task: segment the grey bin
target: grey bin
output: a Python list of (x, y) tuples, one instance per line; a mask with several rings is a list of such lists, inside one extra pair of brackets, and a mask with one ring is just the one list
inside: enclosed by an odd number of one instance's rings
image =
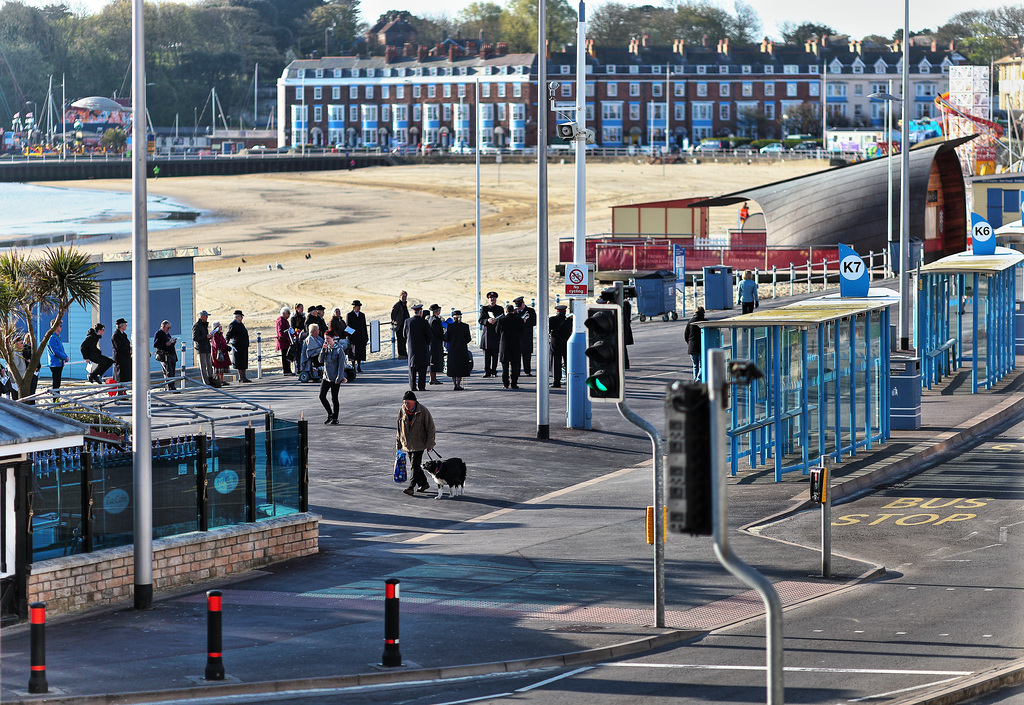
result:
[(726, 310), (734, 308), (733, 295), (734, 297), (733, 286), (734, 281), (732, 266), (703, 266), (705, 310)]
[(1015, 332), (1015, 354), (1019, 355), (1024, 354), (1024, 301), (1016, 301), (1015, 304), (1014, 328)]
[(890, 426), (892, 430), (917, 430), (921, 428), (921, 398), (922, 390), (920, 358), (912, 357), (892, 356), (890, 362)]

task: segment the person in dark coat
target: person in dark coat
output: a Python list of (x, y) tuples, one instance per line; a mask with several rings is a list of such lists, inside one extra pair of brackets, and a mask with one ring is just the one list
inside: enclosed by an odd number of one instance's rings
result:
[(80, 351), (84, 360), (90, 361), (96, 365), (96, 369), (88, 375), (88, 382), (101, 383), (104, 374), (112, 365), (114, 361), (110, 358), (103, 355), (100, 350), (100, 341), (105, 330), (105, 326), (101, 323), (97, 323), (94, 327), (89, 330), (85, 339), (80, 346)]
[(414, 390), (423, 391), (425, 390), (427, 368), (430, 362), (430, 344), (432, 335), (429, 323), (422, 315), (423, 304), (413, 304), (413, 316), (406, 320), (403, 334), (406, 342), (409, 371), (410, 388)]
[(112, 336), (111, 341), (114, 357), (114, 380), (120, 384), (132, 382), (132, 351), (130, 338), (126, 335), (127, 321), (120, 317), (116, 322), (116, 329)]
[(684, 330), (683, 338), (687, 345), (687, 350), (692, 362), (693, 368), (693, 380), (698, 382), (701, 378), (701, 336), (700, 327), (696, 323), (705, 320), (705, 310), (702, 306), (697, 308)]
[(520, 317), (523, 323), (523, 328), (520, 340), (520, 350), (522, 358), (522, 366), (523, 374), (528, 377), (532, 377), (531, 366), (531, 361), (533, 350), (534, 329), (537, 324), (537, 315), (535, 309), (525, 305), (524, 297), (520, 296), (513, 300), (516, 307), (516, 315)]
[(391, 321), (392, 329), (396, 338), (398, 358), (404, 359), (408, 357), (407, 345), (407, 341), (405, 337), (406, 322), (410, 317), (407, 304), (407, 291), (401, 291), (399, 301), (395, 303), (391, 311)]
[(241, 310), (234, 310), (234, 320), (229, 324), (225, 337), (233, 351), (233, 364), (239, 375), (239, 381), (243, 383), (252, 382), (246, 376), (246, 371), (248, 367), (248, 353), (250, 342), (248, 332), (242, 321), (244, 315)]
[(436, 377), (444, 372), (444, 358), (445, 354), (444, 331), (444, 320), (440, 317), (441, 306), (435, 303), (430, 306), (431, 315), (429, 321), (431, 332), (430, 361), (430, 385), (444, 384)]
[(308, 331), (308, 324), (315, 323), (319, 328), (321, 337), (324, 337), (329, 329), (328, 323), (324, 315), (326, 308), (322, 305), (317, 305), (310, 308), (310, 314), (307, 318), (306, 325)]
[(219, 380), (215, 379), (211, 359), (212, 348), (211, 343), (212, 336), (210, 332), (208, 319), (209, 315), (208, 311), (202, 310), (192, 328), (192, 338), (195, 350), (198, 355), (201, 375), (204, 385), (218, 387), (220, 386)]
[(551, 388), (561, 388), (562, 369), (567, 366), (567, 343), (573, 332), (573, 318), (566, 316), (567, 305), (561, 303), (555, 307), (556, 314), (549, 318), (549, 334), (550, 338), (549, 357), (552, 374)]
[(488, 304), (481, 307), (478, 320), (482, 328), (480, 346), (484, 353), (484, 378), (497, 376), (497, 370), (499, 351), (499, 337), (497, 329), (497, 322), (504, 314), (503, 308), (497, 304), (497, 292), (492, 291), (487, 293)]
[(275, 333), (276, 345), (276, 350), (281, 353), (282, 367), (282, 373), (286, 376), (292, 375), (291, 363), (292, 355), (290, 351), (295, 338), (296, 337), (291, 328), (290, 317), (290, 309), (286, 306), (281, 309), (279, 318), (276, 321)]
[(335, 307), (331, 318), (329, 322), (328, 329), (332, 337), (340, 340), (348, 338), (346, 331), (347, 324), (340, 307)]
[(368, 341), (368, 328), (365, 314), (361, 310), (361, 301), (355, 299), (352, 303), (353, 308), (346, 316), (347, 327), (353, 329), (353, 333), (349, 334), (350, 347), (349, 354), (350, 358), (355, 365), (357, 372), (362, 372), (361, 362), (366, 360), (366, 348)]
[[(154, 337), (154, 347), (157, 352), (157, 359), (161, 365), (165, 379), (169, 380), (177, 375), (177, 356), (176, 345), (177, 339), (170, 334), (171, 324), (169, 320), (164, 320)], [(176, 388), (175, 382), (167, 381), (167, 389), (173, 392)]]
[(521, 359), (521, 351), (520, 342), (522, 334), (523, 322), (521, 318), (515, 314), (515, 308), (510, 304), (505, 311), (505, 315), (496, 323), (499, 339), (499, 357), (502, 367), (502, 380), (504, 388), (518, 389), (519, 368)]
[(469, 346), (472, 338), (469, 326), (462, 321), (462, 310), (455, 310), (453, 314), (453, 318), (445, 331), (445, 340), (448, 344), (448, 355), (447, 372), (454, 382), (454, 391), (460, 391), (466, 389), (462, 384), (463, 379), (469, 376), (472, 370)]
[(624, 357), (624, 369), (630, 369), (628, 353), (628, 346), (633, 345), (634, 342), (631, 325), (632, 307), (628, 298), (623, 300), (622, 311), (623, 333), (624, 343), (623, 347)]
[(306, 325), (306, 320), (307, 316), (304, 312), (304, 307), (302, 303), (296, 303), (293, 308), (293, 312), (289, 321), (291, 329), (297, 331), (303, 331), (307, 330)]

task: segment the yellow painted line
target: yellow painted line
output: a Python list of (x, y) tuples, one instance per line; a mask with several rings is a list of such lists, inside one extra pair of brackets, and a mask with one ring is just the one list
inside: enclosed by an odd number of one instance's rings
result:
[[(593, 485), (628, 474), (650, 464), (649, 460), (641, 465), (622, 469), (597, 478), (592, 479), (534, 498), (525, 501), (511, 507), (499, 509), (477, 517), (464, 520), (462, 524), (477, 524), (487, 522), (515, 511), (522, 506), (542, 504), (550, 500)], [(442, 529), (414, 537), (402, 543), (420, 543), (445, 534), (459, 533), (454, 529)]]

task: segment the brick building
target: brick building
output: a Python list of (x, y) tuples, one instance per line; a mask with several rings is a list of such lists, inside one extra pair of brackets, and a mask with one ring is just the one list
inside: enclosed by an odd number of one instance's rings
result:
[[(800, 47), (765, 40), (758, 45), (736, 49), (725, 39), (712, 46), (691, 46), (679, 39), (671, 46), (650, 46), (639, 37), (624, 47), (598, 47), (587, 41), (587, 126), (595, 130), (599, 146), (662, 145), (668, 130), (671, 143), (680, 146), (713, 137), (779, 138), (796, 131), (788, 118), (796, 108), (810, 104), (819, 115), (824, 92), (831, 125), (878, 126), (884, 119), (884, 103), (867, 98), (870, 93), (888, 91), (888, 78), (893, 80), (892, 93), (900, 95), (901, 47), (866, 46), (859, 42), (826, 38)], [(476, 144), (475, 124), (479, 122), (482, 143), (517, 149), (536, 147), (537, 54), (507, 54), (507, 45), (449, 39), (435, 46), (386, 46), (382, 55), (294, 60), (278, 80), (279, 145), (378, 147), (425, 145), (443, 149)], [(911, 46), (911, 84), (914, 118), (935, 115), (934, 96), (946, 90), (948, 67), (966, 62), (960, 54), (931, 45)], [(548, 79), (560, 83), (555, 100), (575, 100), (575, 52), (570, 48), (548, 52)], [(480, 107), (479, 121), (474, 117), (478, 87)]]

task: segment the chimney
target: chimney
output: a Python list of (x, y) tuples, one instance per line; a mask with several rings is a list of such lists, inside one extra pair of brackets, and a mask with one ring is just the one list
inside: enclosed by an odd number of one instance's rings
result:
[(419, 45), (417, 51), (417, 62), (421, 63), (425, 61), (427, 57), (428, 53), (428, 48), (423, 45)]
[(484, 44), (480, 47), (479, 58), (482, 60), (486, 60), (489, 54), (493, 54), (494, 52), (493, 46), (490, 44)]
[(629, 45), (629, 53), (636, 55), (639, 53), (639, 39), (635, 37), (631, 37)]
[(805, 42), (805, 52), (818, 56), (819, 52), (819, 45), (815, 39), (810, 39)]
[(701, 41), (702, 47), (707, 47), (708, 45), (708, 35), (704, 34)]
[(465, 50), (467, 55), (470, 55), (476, 53), (478, 45), (477, 41), (470, 39), (466, 39), (466, 46)]
[(765, 53), (773, 56), (774, 50), (774, 44), (772, 40), (766, 37), (762, 42), (760, 46), (761, 53)]
[(498, 56), (504, 56), (508, 54), (508, 46), (507, 42), (497, 42), (496, 47), (496, 52)]
[(931, 43), (931, 51), (935, 53), (938, 49), (938, 47), (937, 40), (933, 38), (932, 42)]
[(398, 53), (397, 48), (393, 46), (386, 46), (385, 51), (384, 59), (386, 64), (392, 64)]
[(551, 57), (551, 50), (550, 39), (546, 39), (545, 44), (545, 52), (546, 60), (550, 61)]
[(591, 57), (596, 58), (596, 50), (594, 40), (591, 38), (587, 38), (586, 41), (585, 48), (586, 54)]
[(411, 43), (405, 43), (403, 49), (403, 57), (408, 58), (415, 56), (415, 46)]
[(685, 39), (675, 39), (673, 45), (673, 52), (681, 55), (685, 55)]
[(642, 36), (641, 44), (643, 48), (647, 48), (648, 46), (648, 34), (647, 36), (646, 34)]
[(457, 56), (457, 48), (454, 44), (449, 47), (448, 55), (448, 59), (450, 63), (454, 63)]
[(727, 37), (719, 41), (718, 46), (718, 53), (729, 56), (730, 52), (730, 42)]

